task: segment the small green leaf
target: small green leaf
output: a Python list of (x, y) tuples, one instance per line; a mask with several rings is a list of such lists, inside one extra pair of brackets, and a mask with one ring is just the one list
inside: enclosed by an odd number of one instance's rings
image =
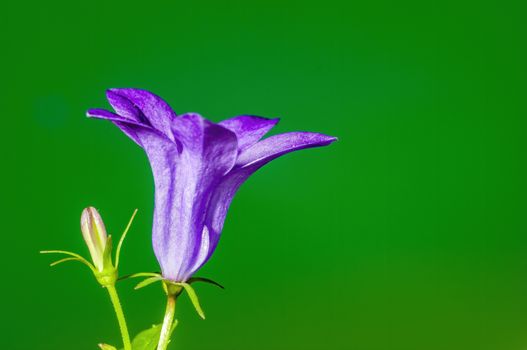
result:
[(147, 286), (163, 279), (161, 276), (153, 276), (155, 277), (150, 277), (138, 283), (134, 288), (136, 290)]
[[(137, 334), (134, 338), (132, 342), (132, 350), (156, 350), (159, 341), (162, 325), (158, 324), (159, 325), (154, 325), (150, 328), (143, 331)], [(169, 338), (171, 336), (178, 324), (177, 318), (174, 322), (170, 331)], [(108, 350), (115, 350), (112, 348), (108, 348)]]
[(161, 324), (157, 325), (153, 325), (152, 327), (141, 332), (134, 338), (132, 342), (132, 346), (133, 350), (155, 350), (157, 346), (159, 339), (162, 326)]
[(101, 350), (116, 350), (118, 349), (113, 346), (107, 344), (102, 343), (98, 344), (98, 345)]
[(191, 285), (187, 283), (174, 283), (183, 287), (184, 287), (191, 300), (194, 307), (199, 316), (203, 319), (205, 319), (205, 316), (203, 311), (200, 305), (197, 295)]
[(190, 284), (197, 282), (201, 282), (211, 284), (216, 286), (222, 289), (225, 289), (222, 285), (215, 281), (211, 279), (200, 277), (190, 277), (187, 282)]

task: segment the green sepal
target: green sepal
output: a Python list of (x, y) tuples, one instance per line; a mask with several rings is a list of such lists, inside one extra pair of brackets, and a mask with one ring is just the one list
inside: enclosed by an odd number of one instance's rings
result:
[(68, 258), (64, 258), (54, 262), (50, 264), (50, 267), (52, 267), (68, 261), (77, 261), (81, 262), (83, 261), (79, 259), (74, 257), (70, 257)]
[[(42, 254), (63, 254), (71, 257), (74, 258), (80, 262), (84, 264), (91, 269), (93, 273), (96, 273), (97, 271), (95, 267), (83, 257), (78, 254), (72, 252), (60, 250), (44, 250), (39, 252)], [(69, 260), (63, 259), (60, 260), (55, 262), (50, 265), (50, 266), (54, 266), (63, 262), (69, 261), (73, 261), (74, 259)]]
[(135, 209), (118, 243), (115, 256), (115, 268), (118, 268), (120, 259), (120, 254), (123, 242), (129, 230), (138, 210), (139, 209)]
[(188, 285), (189, 284), (192, 284), (196, 282), (201, 282), (213, 285), (218, 287), (222, 289), (225, 289), (224, 286), (223, 286), (217, 282), (211, 279), (200, 277), (192, 277), (187, 280)]
[(155, 277), (150, 277), (138, 283), (134, 288), (136, 290), (140, 289), (158, 281), (160, 281), (164, 279), (160, 276), (153, 276)]
[(99, 344), (98, 345), (101, 350), (117, 350), (117, 348), (108, 344), (101, 343)]
[(101, 286), (105, 287), (110, 285), (114, 285), (117, 280), (118, 276), (117, 269), (113, 266), (112, 261), (112, 255), (111, 257), (113, 246), (112, 241), (112, 237), (110, 234), (107, 239), (105, 249), (103, 253), (103, 271), (97, 271), (95, 274), (97, 280)]
[(205, 319), (205, 315), (200, 305), (198, 297), (191, 285), (187, 283), (174, 283), (174, 285), (181, 286), (184, 288), (188, 295), (195, 309), (199, 316), (203, 319)]
[(139, 272), (141, 273), (136, 273), (123, 276), (118, 279), (119, 281), (131, 278), (146, 277), (154, 277), (158, 276), (161, 277), (161, 274), (159, 273), (147, 272)]
[(112, 237), (110, 234), (107, 239), (105, 248), (103, 254), (103, 262), (104, 270), (113, 269), (112, 256), (112, 252), (113, 246), (112, 241)]

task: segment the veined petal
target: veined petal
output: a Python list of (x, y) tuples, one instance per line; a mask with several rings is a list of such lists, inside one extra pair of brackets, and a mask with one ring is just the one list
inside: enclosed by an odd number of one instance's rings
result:
[(129, 119), (134, 120), (143, 124), (150, 125), (148, 120), (141, 111), (132, 101), (125, 97), (110, 89), (106, 91), (106, 95), (109, 103), (116, 112), (116, 113)]
[(136, 121), (118, 115), (109, 111), (101, 109), (91, 109), (87, 111), (87, 116), (91, 118), (103, 119), (111, 121), (124, 133), (137, 144), (142, 147), (140, 140), (131, 126), (135, 125), (139, 127), (145, 126)]
[(235, 167), (222, 180), (213, 193), (208, 209), (206, 223), (210, 231), (210, 248), (208, 256), (203, 262), (204, 263), (208, 260), (214, 251), (219, 239), (227, 212), (233, 198), (239, 188), (247, 179), (251, 175), (257, 170), (272, 160), (282, 155), (298, 150), (328, 145), (338, 139), (334, 137), (316, 133), (304, 132), (291, 132), (272, 136), (257, 143), (252, 147), (241, 153), (238, 158)]
[(102, 109), (89, 109), (86, 116), (98, 119), (103, 119), (112, 121), (128, 123), (128, 124), (151, 128), (150, 126), (134, 119)]
[(236, 163), (236, 167), (241, 167), (245, 168), (255, 165), (261, 166), (274, 159), (284, 154), (301, 149), (324, 146), (329, 144), (337, 140), (337, 138), (323, 134), (307, 132), (290, 132), (269, 137), (256, 144), (239, 155)]
[(173, 139), (171, 128), (173, 121), (177, 116), (170, 106), (160, 97), (152, 93), (145, 90), (129, 88), (114, 88), (108, 90), (107, 94), (109, 101), (115, 109), (118, 114), (125, 113), (127, 117), (133, 117), (137, 120), (142, 120), (147, 119), (150, 125), (164, 134), (171, 139)]
[(91, 109), (87, 111), (87, 116), (92, 118), (108, 120), (112, 122), (136, 143), (143, 148), (149, 143), (144, 144), (143, 140), (151, 139), (151, 137), (158, 138), (164, 142), (169, 143), (174, 143), (174, 147), (178, 147), (177, 142), (173, 142), (170, 140), (163, 134), (149, 126), (132, 119), (130, 119), (102, 109)]
[(182, 278), (186, 280), (191, 277), (193, 273), (199, 269), (207, 260), (209, 256), (210, 248), (210, 235), (208, 227), (206, 225), (203, 227), (201, 241), (199, 247), (199, 249), (196, 255), (192, 265), (187, 268), (186, 273)]
[(156, 192), (153, 233), (153, 243), (156, 256), (161, 266), (163, 274), (166, 278), (176, 281), (183, 281), (190, 277), (195, 271), (194, 267), (202, 261), (204, 255), (203, 251), (209, 244), (209, 234), (205, 227), (205, 219), (207, 210), (213, 190), (226, 173), (234, 166), (237, 155), (237, 142), (235, 134), (223, 127), (206, 120), (197, 114), (188, 114), (177, 118), (180, 122), (178, 132), (186, 131), (181, 139), (183, 146), (183, 150), (179, 157), (179, 162), (177, 168), (170, 168), (171, 159), (151, 161), (152, 167), (166, 168), (164, 172), (154, 173)]
[(238, 149), (240, 153), (252, 146), (256, 143), (279, 122), (279, 118), (269, 119), (261, 117), (246, 115), (242, 115), (222, 121), (219, 124), (227, 128), (235, 133), (238, 139)]

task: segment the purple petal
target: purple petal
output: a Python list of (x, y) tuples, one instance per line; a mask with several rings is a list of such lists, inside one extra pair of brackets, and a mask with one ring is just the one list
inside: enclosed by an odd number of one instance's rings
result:
[(177, 118), (182, 120), (189, 133), (183, 142), (185, 146), (178, 159), (178, 164), (174, 167), (174, 160), (163, 155), (155, 159), (149, 156), (154, 173), (156, 192), (153, 233), (153, 243), (155, 252), (165, 277), (177, 281), (183, 281), (190, 277), (195, 271), (195, 266), (208, 254), (209, 238), (208, 230), (205, 226), (206, 213), (213, 190), (226, 173), (232, 168), (235, 163), (237, 154), (237, 143), (236, 136), (229, 130), (206, 120), (196, 114), (191, 114)]
[(231, 202), (238, 189), (247, 179), (251, 175), (257, 170), (272, 160), (282, 155), (298, 150), (309, 148), (325, 146), (337, 140), (337, 138), (321, 134), (306, 132), (291, 132), (272, 136), (257, 143), (255, 145), (239, 155), (236, 165), (229, 174), (225, 176), (221, 182), (215, 190), (208, 208), (206, 223), (210, 231), (209, 253), (202, 263), (205, 263), (212, 254), (218, 242), (223, 226), (226, 215)]
[(177, 117), (175, 113), (169, 105), (162, 99), (158, 96), (145, 90), (126, 88), (114, 88), (107, 91), (109, 101), (115, 109), (118, 114), (125, 113), (127, 117), (135, 119), (139, 121), (144, 121), (148, 120), (148, 123), (171, 139), (173, 139), (171, 127), (173, 122)]
[(146, 144), (141, 140), (146, 138), (144, 136), (152, 134), (159, 138), (165, 140), (162, 142), (173, 143), (167, 137), (149, 126), (136, 121), (102, 109), (91, 109), (87, 111), (87, 116), (92, 118), (108, 120), (112, 122), (122, 131), (141, 147), (145, 148)]
[(278, 118), (274, 119), (269, 119), (261, 117), (244, 115), (221, 121), (219, 124), (227, 128), (235, 133), (238, 139), (238, 148), (240, 152), (246, 150), (257, 142), (280, 121)]
[(105, 110), (99, 109), (91, 109), (87, 111), (87, 116), (92, 118), (103, 119), (111, 121), (124, 133), (131, 139), (141, 147), (142, 147), (141, 141), (135, 132), (131, 127), (132, 124), (136, 123), (137, 126), (143, 126), (134, 120), (130, 120), (126, 118)]
[(100, 109), (89, 109), (87, 112), (87, 116), (90, 117), (99, 119), (103, 119), (112, 121), (128, 123), (134, 125), (146, 127), (150, 127), (149, 126), (138, 121), (134, 119), (132, 119), (122, 115), (116, 114), (112, 112), (106, 110)]
[(150, 125), (149, 121), (144, 115), (140, 109), (131, 101), (127, 98), (118, 94), (112, 90), (107, 90), (106, 95), (109, 102), (112, 107), (116, 112), (116, 113), (129, 119), (134, 120), (143, 124)]
[(301, 149), (324, 146), (329, 144), (337, 140), (337, 138), (323, 134), (307, 132), (290, 132), (269, 137), (259, 142), (255, 145), (239, 155), (236, 164), (237, 167), (247, 167), (257, 165), (261, 166), (274, 159), (284, 154)]

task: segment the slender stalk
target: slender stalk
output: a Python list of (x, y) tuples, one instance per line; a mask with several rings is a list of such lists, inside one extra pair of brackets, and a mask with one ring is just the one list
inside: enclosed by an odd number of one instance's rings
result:
[(127, 327), (125, 318), (121, 304), (116, 290), (115, 285), (111, 284), (106, 286), (106, 290), (107, 289), (116, 314), (120, 329), (124, 347), (124, 350), (132, 350), (129, 333)]
[(176, 295), (169, 293), (167, 295), (167, 302), (165, 314), (161, 331), (159, 342), (156, 350), (166, 350), (170, 339), (174, 317), (176, 305)]

